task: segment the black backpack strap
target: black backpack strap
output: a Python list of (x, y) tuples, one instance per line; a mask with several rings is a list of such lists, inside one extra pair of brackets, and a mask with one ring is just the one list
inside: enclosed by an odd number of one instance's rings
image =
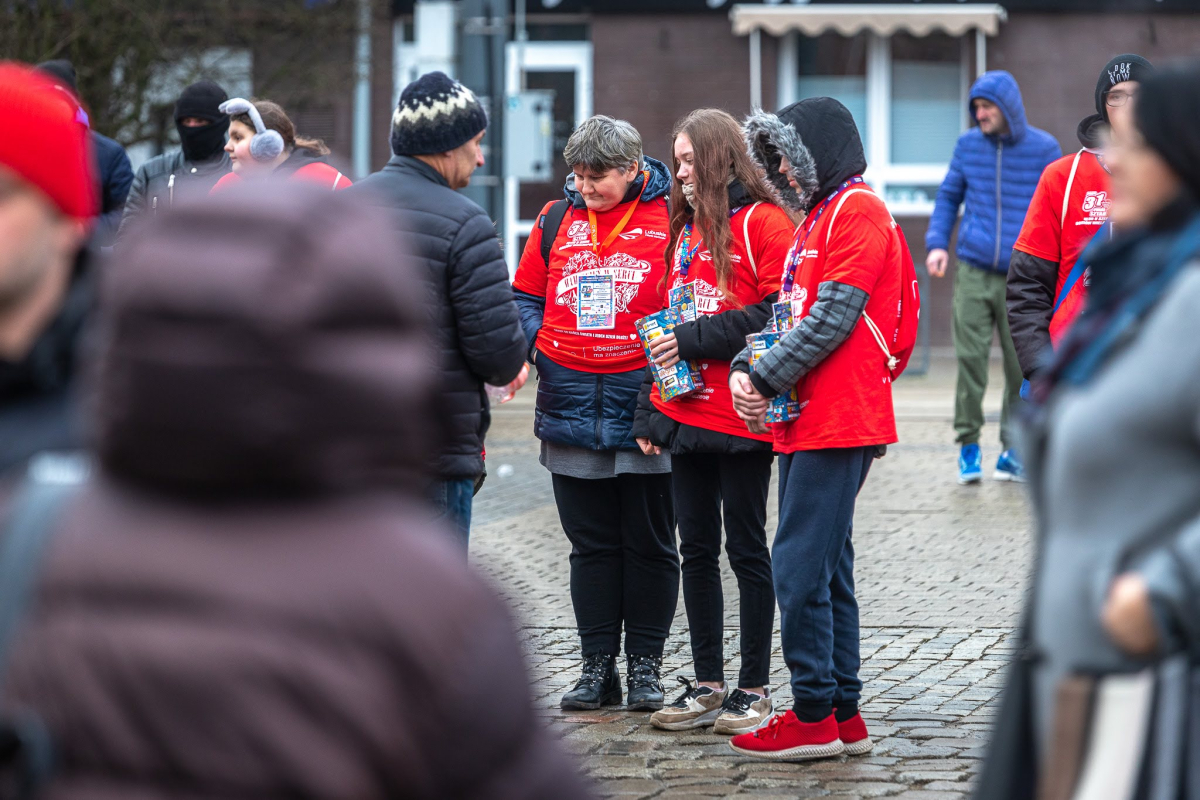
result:
[(565, 199), (561, 199), (552, 204), (545, 214), (539, 220), (539, 226), (542, 232), (541, 247), (541, 254), (544, 262), (549, 268), (550, 255), (561, 224), (569, 208), (569, 202)]
[[(63, 507), (85, 482), (90, 471), (88, 460), (78, 455), (42, 454), (30, 462), (25, 480), (16, 495), (9, 515), (0, 531), (0, 679), (2, 685), (9, 661), (11, 648), (40, 575), (42, 561)], [(0, 719), (0, 768), (14, 778), (18, 797), (31, 797), (50, 774), (52, 743), (47, 731), (38, 719), (30, 715), (6, 716)]]

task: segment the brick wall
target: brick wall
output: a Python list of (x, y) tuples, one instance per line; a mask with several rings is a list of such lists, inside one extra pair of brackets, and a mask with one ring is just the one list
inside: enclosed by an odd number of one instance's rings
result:
[[(741, 118), (749, 112), (749, 38), (733, 36), (729, 20), (723, 16), (647, 15), (643, 16), (594, 16), (591, 27), (594, 52), (594, 111), (629, 120), (641, 133), (647, 154), (669, 163), (670, 133), (676, 122), (690, 111), (702, 107), (720, 107)], [(774, 108), (776, 76), (776, 43), (772, 37), (763, 36), (763, 105)]]
[(1139, 53), (1158, 65), (1183, 57), (1200, 55), (1200, 15), (1140, 14), (1118, 14), (1072, 15), (1022, 13), (1011, 15), (996, 38), (988, 42), (988, 65), (990, 69), (1004, 69), (1013, 73), (1022, 89), (1029, 121), (1057, 136), (1065, 152), (1071, 152), (1079, 148), (1075, 132), (1080, 119), (1094, 111), (1094, 90), (1100, 70), (1112, 56), (1126, 52)]

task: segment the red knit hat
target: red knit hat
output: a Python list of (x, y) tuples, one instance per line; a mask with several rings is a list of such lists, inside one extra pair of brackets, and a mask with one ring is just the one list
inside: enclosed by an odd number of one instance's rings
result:
[(12, 62), (0, 62), (0, 155), (0, 165), (11, 170), (21, 178), (41, 191), (68, 216), (84, 219), (93, 218), (98, 212), (98, 189), (86, 118), (74, 97), (25, 65)]

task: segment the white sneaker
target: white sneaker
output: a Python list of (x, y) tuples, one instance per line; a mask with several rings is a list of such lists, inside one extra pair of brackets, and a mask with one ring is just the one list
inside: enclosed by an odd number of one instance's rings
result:
[(677, 678), (686, 688), (673, 702), (651, 715), (650, 722), (656, 728), (673, 731), (712, 726), (722, 711), (727, 692), (697, 685), (684, 678)]
[(766, 696), (760, 696), (736, 688), (726, 699), (720, 713), (716, 718), (714, 725), (714, 733), (735, 735), (753, 731), (765, 724), (773, 714), (773, 705), (768, 688)]

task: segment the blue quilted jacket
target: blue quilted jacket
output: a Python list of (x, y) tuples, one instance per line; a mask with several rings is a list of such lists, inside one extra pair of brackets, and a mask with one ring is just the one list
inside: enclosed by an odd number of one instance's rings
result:
[(1019, 234), (1038, 181), (1045, 167), (1062, 155), (1058, 143), (1049, 133), (1028, 125), (1019, 87), (1008, 71), (988, 71), (973, 84), (969, 97), (988, 100), (999, 106), (1009, 124), (1009, 132), (1002, 136), (985, 136), (977, 126), (961, 135), (957, 142), (948, 172), (939, 189), (926, 236), (926, 249), (947, 249), (959, 207), (965, 205), (957, 242), (956, 254), (959, 260), (989, 271), (1007, 272), (1012, 248)]

